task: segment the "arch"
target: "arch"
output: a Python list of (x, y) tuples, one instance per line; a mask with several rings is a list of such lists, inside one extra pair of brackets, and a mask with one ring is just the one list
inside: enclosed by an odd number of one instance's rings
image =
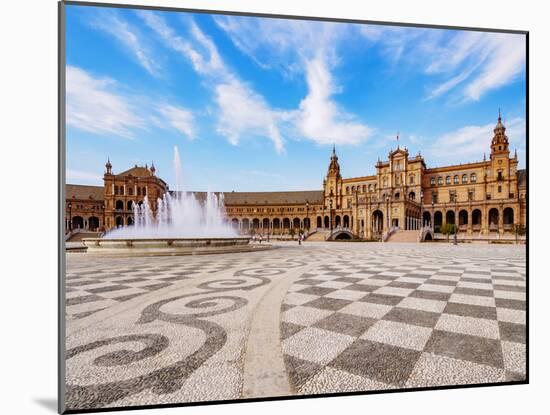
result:
[(458, 222), (459, 226), (468, 224), (468, 213), (465, 209), (459, 211), (458, 220)]
[(255, 229), (259, 229), (260, 225), (260, 220), (258, 218), (254, 218), (252, 221), (252, 228)]
[(341, 226), (341, 217), (338, 215), (336, 215), (335, 218), (335, 227), (337, 227)]
[(411, 200), (415, 200), (415, 192), (413, 191), (411, 191), (408, 196), (409, 199)]
[(115, 203), (115, 210), (124, 210), (124, 202), (121, 200), (117, 200)]
[(310, 221), (310, 219), (309, 218), (305, 218), (303, 224), (304, 222), (304, 228), (305, 230), (309, 230), (311, 226)]
[(471, 217), (472, 226), (481, 226), (481, 221), (482, 215), (481, 210), (477, 209), (474, 209), (472, 212), (472, 219)]
[(124, 226), (124, 221), (122, 216), (117, 216), (115, 220), (116, 227), (118, 228)]
[(424, 211), (423, 214), (423, 224), (426, 226), (430, 226), (432, 223), (431, 219), (431, 215), (430, 212), (426, 211)]
[(288, 218), (284, 218), (283, 221), (283, 229), (289, 229), (290, 227), (290, 219)]
[(250, 229), (250, 220), (248, 218), (244, 218), (242, 221), (242, 228), (243, 230), (247, 230)]
[(72, 219), (72, 229), (84, 229), (84, 219), (80, 216), (73, 216)]
[(348, 228), (350, 227), (350, 219), (348, 215), (344, 215), (343, 220), (343, 227)]
[(499, 212), (497, 208), (491, 208), (489, 211), (489, 227), (497, 228), (498, 226), (499, 216)]
[(233, 229), (239, 229), (239, 220), (237, 218), (233, 218), (231, 221), (231, 225)]
[(96, 216), (92, 216), (88, 218), (88, 228), (91, 230), (95, 230), (99, 229), (99, 218), (95, 217)]
[(321, 216), (317, 216), (316, 220), (317, 228), (322, 228), (322, 218)]
[(301, 228), (300, 225), (300, 219), (298, 218), (294, 218), (292, 223), (292, 227), (296, 229), (300, 229)]
[(130, 226), (134, 224), (134, 220), (132, 216), (128, 216), (127, 219), (127, 225)]
[(133, 196), (133, 187), (131, 186), (129, 186), (128, 190), (128, 194), (129, 196)]
[(264, 218), (262, 221), (262, 227), (265, 231), (267, 229), (269, 232), (269, 227), (270, 225), (269, 220), (268, 218)]
[(382, 233), (383, 227), (384, 221), (383, 223), (384, 216), (381, 210), (375, 210), (372, 215), (372, 226), (373, 232), (378, 233)]
[(455, 224), (455, 212), (451, 210), (450, 210), (446, 212), (446, 216), (445, 216), (447, 225), (448, 224)]
[(272, 223), (273, 229), (278, 229), (278, 231), (281, 227), (281, 222), (279, 218), (275, 218), (274, 220), (273, 218), (273, 225)]
[(441, 225), (442, 227), (443, 219), (443, 215), (441, 211), (436, 211), (433, 216), (434, 232), (439, 232)]
[(330, 221), (329, 216), (325, 216), (324, 219), (324, 226), (325, 228), (329, 228), (330, 226)]
[(508, 207), (504, 209), (503, 214), (503, 224), (506, 225), (513, 225), (514, 223), (514, 210), (510, 207)]
[(352, 238), (349, 233), (345, 232), (339, 232), (334, 238), (334, 240), (351, 240)]
[(130, 200), (128, 201), (127, 202), (127, 210), (131, 211), (132, 209), (133, 211), (133, 207), (134, 201)]
[(397, 201), (400, 197), (400, 193), (398, 192), (396, 192), (394, 196)]
[(432, 235), (429, 231), (428, 234), (427, 232), (424, 238), (424, 241), (433, 241)]

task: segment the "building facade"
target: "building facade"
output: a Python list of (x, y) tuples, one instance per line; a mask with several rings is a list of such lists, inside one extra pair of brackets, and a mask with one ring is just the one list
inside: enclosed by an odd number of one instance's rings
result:
[[(349, 178), (342, 177), (338, 157), (333, 149), (321, 191), (270, 192), (227, 192), (223, 193), (227, 220), (241, 233), (290, 234), (314, 229), (341, 230), (352, 236), (368, 239), (379, 239), (382, 234), (395, 227), (406, 230), (416, 230), (425, 225), (432, 225), (436, 232), (445, 224), (453, 224), (466, 235), (484, 235), (513, 233), (516, 225), (526, 225), (527, 171), (518, 169), (517, 152), (511, 157), (506, 129), (499, 116), (490, 145), (490, 158), (474, 163), (428, 168), (421, 154), (410, 156), (407, 149), (398, 147), (390, 151), (386, 160), (376, 162), (374, 175)], [(66, 185), (66, 229), (108, 230), (115, 227), (132, 225), (133, 221), (132, 203), (142, 203), (146, 195), (153, 210), (156, 211), (156, 200), (169, 190), (168, 185), (156, 175), (154, 166), (134, 167), (120, 174), (113, 174), (110, 161), (105, 165), (104, 187)], [(202, 198), (204, 194), (197, 192), (197, 197)]]

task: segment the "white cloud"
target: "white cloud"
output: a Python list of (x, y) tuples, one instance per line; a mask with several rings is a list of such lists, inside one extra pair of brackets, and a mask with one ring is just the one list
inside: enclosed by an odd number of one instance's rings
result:
[(308, 95), (301, 101), (296, 123), (297, 127), (305, 137), (321, 144), (356, 144), (368, 138), (371, 132), (370, 128), (363, 124), (354, 120), (353, 116), (342, 110), (331, 98), (337, 89), (325, 64), (320, 58), (307, 62), (306, 76), (308, 87)]
[(153, 58), (150, 48), (146, 47), (144, 40), (139, 34), (137, 29), (125, 20), (111, 13), (102, 13), (99, 18), (95, 20), (91, 23), (92, 27), (100, 30), (112, 36), (120, 42), (145, 70), (155, 77), (159, 75), (160, 66), (157, 61)]
[(284, 141), (280, 131), (280, 122), (286, 118), (285, 112), (271, 108), (264, 98), (249, 85), (243, 82), (225, 63), (220, 55), (214, 42), (206, 36), (194, 21), (189, 20), (189, 36), (184, 38), (168, 25), (164, 19), (158, 15), (150, 12), (143, 11), (137, 13), (151, 29), (159, 35), (166, 45), (188, 59), (196, 72), (205, 78), (208, 85), (212, 88), (217, 109), (217, 131), (227, 138), (230, 143), (237, 145), (244, 137), (257, 136), (267, 137), (272, 141), (277, 152), (281, 153), (284, 149)]
[[(427, 153), (434, 159), (441, 163), (445, 160), (456, 164), (458, 159), (464, 162), (477, 160), (481, 160), (483, 153), (489, 154), (491, 141), (494, 135), (493, 130), (495, 126), (495, 122), (482, 125), (473, 125), (465, 126), (441, 136), (427, 149)], [(512, 119), (504, 124), (507, 128), (506, 133), (509, 139), (511, 153), (516, 148), (523, 150), (525, 146), (525, 131), (526, 126), (524, 118), (517, 117)]]
[(133, 130), (144, 128), (144, 123), (141, 117), (137, 116), (134, 110), (124, 95), (114, 92), (117, 87), (117, 82), (109, 78), (95, 78), (87, 72), (74, 66), (66, 66), (66, 124), (88, 132), (99, 134), (111, 134), (131, 139)]
[(191, 111), (173, 105), (165, 104), (159, 108), (159, 113), (163, 115), (165, 119), (172, 127), (186, 136), (190, 139), (194, 139), (194, 117)]
[(66, 66), (66, 121), (69, 126), (95, 134), (110, 135), (132, 139), (135, 135), (136, 130), (145, 130), (154, 125), (165, 129), (170, 127), (182, 133), (189, 138), (194, 138), (194, 119), (191, 111), (175, 105), (164, 103), (160, 105), (151, 98), (147, 97), (141, 97), (124, 92), (126, 89), (116, 81), (112, 79), (95, 77), (83, 69), (72, 66)]
[(284, 21), (276, 19), (253, 19), (245, 17), (217, 16), (215, 20), (219, 27), (223, 29), (233, 42), (242, 52), (264, 68), (275, 68), (285, 75), (303, 75), (307, 81), (308, 93), (301, 101), (297, 110), (292, 111), (291, 119), (299, 135), (320, 144), (357, 144), (367, 139), (372, 129), (347, 111), (333, 99), (334, 95), (342, 91), (342, 87), (334, 81), (331, 71), (338, 63), (337, 46), (349, 31), (349, 26), (332, 23), (317, 22)]
[(67, 169), (66, 172), (66, 182), (73, 182), (83, 184), (89, 184), (94, 185), (103, 183), (103, 176), (96, 173), (77, 170)]

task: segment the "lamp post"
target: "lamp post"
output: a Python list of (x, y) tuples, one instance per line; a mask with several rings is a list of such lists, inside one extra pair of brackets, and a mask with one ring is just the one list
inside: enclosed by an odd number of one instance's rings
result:
[(69, 231), (72, 231), (72, 218), (71, 214), (72, 208), (72, 203), (70, 202), (68, 203), (69, 217)]
[(458, 224), (459, 222), (459, 221), (457, 217), (457, 204), (456, 193), (455, 195), (455, 201), (454, 199), (455, 205), (455, 224), (454, 241), (454, 245), (457, 245)]
[(105, 204), (103, 203), (101, 207), (102, 211), (103, 224), (102, 228), (105, 230), (106, 229), (105, 226)]
[(309, 203), (306, 199), (306, 211), (307, 227), (307, 228), (308, 233), (310, 229), (309, 214)]

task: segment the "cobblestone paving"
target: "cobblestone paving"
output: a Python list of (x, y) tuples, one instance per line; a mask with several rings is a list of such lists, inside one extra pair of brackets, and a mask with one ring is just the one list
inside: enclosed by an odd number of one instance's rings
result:
[[(480, 245), (343, 243), (307, 243), (301, 246), (283, 243), (280, 249), (262, 252), (194, 257), (103, 258), (74, 253), (67, 256), (67, 354), (67, 404), (69, 409), (82, 409), (243, 398), (246, 388), (243, 372), (250, 361), (245, 354), (249, 343), (271, 341), (279, 344), (281, 364), (289, 391), (274, 390), (268, 395), (307, 394), (507, 381), (525, 379), (525, 247)], [(287, 282), (290, 289), (274, 302), (273, 313), (280, 314), (280, 334), (271, 340), (247, 337), (257, 308), (272, 292), (273, 285)]]

